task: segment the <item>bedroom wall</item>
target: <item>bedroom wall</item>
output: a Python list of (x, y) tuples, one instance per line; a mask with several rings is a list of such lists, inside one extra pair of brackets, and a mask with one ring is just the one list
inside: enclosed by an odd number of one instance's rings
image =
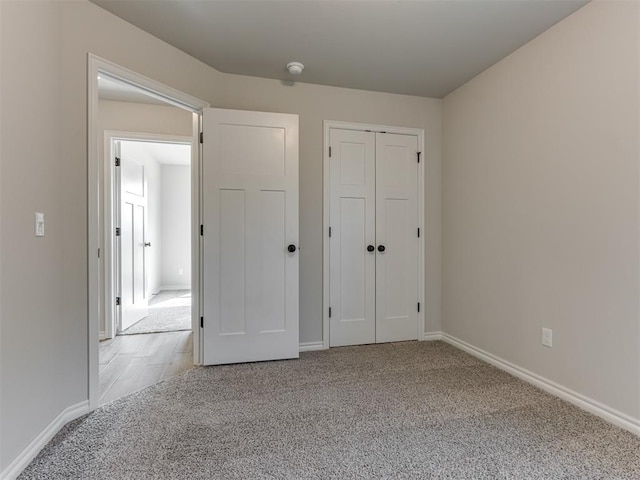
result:
[[(636, 419), (640, 418), (639, 243), (639, 54), (639, 14), (636, 2), (594, 1), (443, 99), (443, 330), (448, 334)], [(553, 329), (553, 348), (541, 346), (541, 327)]]
[[(0, 56), (2, 60), (0, 99), (0, 122), (2, 126), (0, 193), (1, 250), (0, 255), (0, 316), (2, 321), (0, 343), (0, 473), (33, 438), (63, 409), (82, 400), (86, 395), (80, 387), (87, 381), (81, 378), (70, 381), (66, 367), (79, 359), (80, 367), (71, 368), (72, 374), (86, 376), (86, 346), (74, 343), (74, 328), (82, 316), (66, 316), (68, 303), (81, 308), (84, 295), (83, 283), (69, 298), (64, 279), (68, 272), (65, 251), (65, 219), (69, 213), (61, 199), (62, 178), (66, 175), (59, 162), (65, 151), (56, 127), (59, 123), (60, 39), (58, 27), (58, 7), (52, 3), (26, 5), (10, 2), (0, 2)], [(34, 234), (34, 211), (45, 214), (45, 236), (36, 238)]]

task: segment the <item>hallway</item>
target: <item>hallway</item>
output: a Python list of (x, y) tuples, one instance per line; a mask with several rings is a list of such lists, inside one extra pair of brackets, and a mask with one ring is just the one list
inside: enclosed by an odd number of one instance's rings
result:
[(100, 342), (100, 404), (102, 405), (185, 371), (193, 367), (193, 346), (192, 333), (187, 331), (118, 336), (113, 339)]

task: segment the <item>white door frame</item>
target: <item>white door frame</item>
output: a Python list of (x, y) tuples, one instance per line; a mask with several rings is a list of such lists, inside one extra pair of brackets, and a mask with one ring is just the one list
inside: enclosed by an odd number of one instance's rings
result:
[(106, 221), (106, 189), (104, 203), (100, 197), (105, 185), (106, 167), (100, 151), (100, 135), (98, 117), (99, 100), (98, 95), (98, 75), (108, 76), (144, 90), (150, 95), (177, 107), (193, 112), (193, 125), (191, 177), (192, 203), (192, 318), (194, 345), (194, 363), (201, 364), (201, 340), (199, 320), (201, 309), (201, 277), (200, 266), (201, 246), (199, 232), (201, 206), (200, 191), (201, 148), (198, 137), (201, 130), (201, 113), (203, 108), (209, 107), (208, 103), (90, 53), (89, 52), (87, 69), (88, 117), (87, 141), (88, 149), (88, 186), (88, 251), (88, 388), (89, 406), (91, 411), (99, 406), (99, 341), (100, 319), (104, 317), (106, 310), (103, 299), (108, 298), (105, 290), (108, 282), (105, 265), (100, 252), (105, 252), (107, 229), (101, 236), (101, 227)]
[(424, 213), (424, 189), (425, 181), (424, 174), (425, 170), (424, 139), (424, 129), (347, 122), (324, 120), (323, 183), (323, 348), (329, 348), (329, 338), (330, 321), (329, 317), (330, 297), (330, 244), (328, 234), (330, 223), (330, 170), (329, 147), (329, 133), (331, 128), (360, 131), (383, 132), (404, 135), (413, 135), (418, 137), (418, 150), (422, 152), (418, 166), (418, 214), (421, 232), (418, 242), (418, 297), (421, 307), (417, 317), (417, 340), (424, 340), (425, 324), (425, 311), (424, 296), (425, 274), (424, 253), (426, 233)]
[[(100, 340), (112, 338), (116, 335), (117, 311), (115, 304), (118, 289), (116, 272), (118, 271), (116, 245), (113, 234), (106, 235), (107, 232), (114, 232), (117, 225), (117, 211), (115, 191), (117, 187), (115, 162), (104, 161), (104, 208), (103, 227), (104, 237), (103, 264), (105, 269), (104, 274), (104, 311), (105, 331), (100, 331)], [(105, 130), (104, 135), (104, 159), (114, 159), (114, 141), (131, 141), (189, 145), (193, 148), (193, 137)]]

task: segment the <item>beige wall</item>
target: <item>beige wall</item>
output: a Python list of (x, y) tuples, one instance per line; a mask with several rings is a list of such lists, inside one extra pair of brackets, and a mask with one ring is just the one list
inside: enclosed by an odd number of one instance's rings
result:
[[(443, 105), (443, 329), (447, 333), (629, 415), (639, 419), (640, 340), (638, 318), (639, 268), (638, 155), (639, 109), (638, 42), (638, 5), (632, 2), (595, 1), (574, 14), (445, 98)], [(552, 350), (541, 346), (541, 327), (553, 328), (554, 342)]]
[[(67, 303), (77, 304), (84, 301), (86, 286), (79, 288), (70, 296), (63, 279), (67, 274), (64, 224), (68, 213), (61, 200), (61, 179), (67, 175), (61, 165), (64, 152), (57, 127), (61, 122), (59, 114), (59, 88), (60, 68), (58, 63), (60, 41), (57, 23), (58, 7), (49, 3), (25, 7), (13, 2), (0, 2), (2, 76), (0, 96), (0, 113), (2, 128), (0, 194), (2, 232), (0, 258), (2, 336), (0, 350), (1, 409), (0, 414), (0, 471), (58, 412), (86, 397), (86, 379), (69, 381), (67, 367), (75, 362), (86, 363), (86, 346), (69, 342), (75, 335), (74, 328), (83, 318), (79, 316), (72, 318), (65, 316)], [(36, 211), (45, 213), (45, 238), (34, 238), (34, 215)], [(71, 372), (87, 375), (85, 370), (74, 367)]]
[(225, 75), (212, 102), (217, 107), (293, 113), (299, 114), (300, 128), (300, 266), (300, 338), (302, 342), (322, 341), (322, 288), (323, 194), (323, 120), (334, 120), (425, 128), (425, 162), (426, 262), (426, 314), (428, 331), (440, 331), (440, 152), (441, 130), (440, 100), (346, 89), (298, 83), (289, 86), (279, 81), (233, 75)]
[[(2, 85), (1, 206), (2, 210), (1, 301), (2, 334), (0, 380), (2, 411), (0, 418), (1, 472), (62, 409), (87, 399), (87, 98), (86, 87), (87, 55), (88, 51), (220, 107), (298, 113), (300, 117), (301, 244), (306, 249), (301, 261), (301, 342), (322, 340), (322, 119), (332, 119), (426, 128), (427, 201), (426, 206), (427, 316), (430, 330), (440, 330), (440, 239), (440, 100), (298, 84), (289, 87), (276, 81), (222, 74), (86, 1), (64, 2), (0, 2), (1, 24)], [(33, 214), (36, 210), (46, 212), (47, 238), (33, 238)]]
[(147, 133), (165, 135), (192, 137), (192, 113), (176, 107), (146, 104), (99, 100), (99, 131), (112, 130), (133, 133)]

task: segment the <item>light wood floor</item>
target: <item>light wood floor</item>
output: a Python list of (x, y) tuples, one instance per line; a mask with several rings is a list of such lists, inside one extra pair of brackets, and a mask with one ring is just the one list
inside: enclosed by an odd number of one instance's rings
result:
[(188, 331), (117, 336), (113, 339), (100, 341), (100, 405), (111, 401), (134, 392), (189, 369), (193, 367), (192, 332)]

